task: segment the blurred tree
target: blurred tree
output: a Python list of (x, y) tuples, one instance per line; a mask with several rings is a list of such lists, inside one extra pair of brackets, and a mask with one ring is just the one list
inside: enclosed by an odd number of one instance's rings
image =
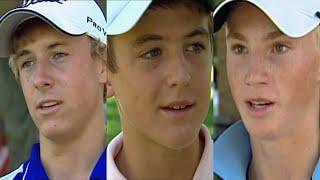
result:
[[(32, 144), (36, 141), (38, 136), (38, 132), (31, 119), (24, 101), (23, 95), (19, 85), (15, 80), (13, 75), (10, 70), (8, 66), (8, 59), (0, 59), (0, 119), (4, 121), (4, 129), (8, 139), (9, 150), (10, 160), (10, 170), (15, 169), (25, 160), (27, 159)], [(2, 15), (8, 10), (18, 6), (22, 2), (19, 0), (0, 0), (0, 14)]]
[[(239, 114), (235, 106), (234, 101), (231, 94), (230, 89), (227, 78), (226, 69), (226, 53), (225, 34), (225, 30), (223, 27), (220, 31), (215, 34), (215, 56), (217, 60), (215, 64), (217, 68), (215, 69), (219, 72), (214, 74), (218, 74), (218, 77), (216, 77), (218, 84), (218, 92), (219, 100), (218, 105), (219, 103), (219, 108), (215, 108), (215, 109), (219, 109), (218, 115), (219, 116), (215, 118), (215, 133), (216, 131), (215, 137), (222, 133), (226, 128), (237, 120), (241, 119), (240, 118)], [(215, 4), (216, 6), (224, 0), (215, 0)]]

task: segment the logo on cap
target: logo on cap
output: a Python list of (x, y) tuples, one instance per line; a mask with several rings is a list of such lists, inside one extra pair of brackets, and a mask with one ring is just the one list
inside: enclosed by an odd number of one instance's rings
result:
[(23, 7), (27, 7), (33, 4), (44, 2), (55, 2), (61, 4), (63, 4), (63, 1), (68, 1), (66, 0), (24, 0), (22, 6)]
[(317, 11), (315, 15), (320, 19), (320, 11)]
[(87, 23), (93, 24), (92, 25), (93, 27), (97, 29), (97, 30), (101, 32), (106, 36), (106, 29), (105, 31), (104, 27), (101, 26), (93, 20), (94, 19), (88, 16), (87, 17)]

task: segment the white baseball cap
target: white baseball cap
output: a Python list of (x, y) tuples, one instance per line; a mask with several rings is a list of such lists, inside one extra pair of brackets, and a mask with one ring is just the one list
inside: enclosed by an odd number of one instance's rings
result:
[(87, 35), (93, 38), (101, 41), (102, 43), (107, 44), (106, 21), (105, 17), (103, 13), (97, 4), (94, 0), (52, 0), (48, 1), (38, 0), (24, 0), (22, 7), (17, 8), (11, 10), (2, 16), (0, 20), (0, 57), (8, 57), (10, 54), (10, 43), (12, 35), (20, 24), (29, 19), (34, 17), (38, 17), (42, 19), (55, 28), (67, 34), (72, 35)]
[(229, 9), (235, 4), (232, 2), (247, 2), (251, 3), (265, 13), (278, 28), (282, 32), (286, 35), (290, 37), (297, 38), (301, 37), (307, 34), (316, 28), (320, 23), (320, 0), (225, 0), (215, 9), (214, 14), (214, 32), (217, 32), (222, 26), (225, 22), (228, 15)]
[(138, 22), (140, 18), (147, 9), (152, 2), (152, 0), (107, 0), (107, 34), (110, 35), (116, 35), (124, 33), (130, 30)]
[[(122, 34), (127, 32), (136, 25), (136, 24), (148, 8), (152, 2), (152, 0), (107, 0), (107, 34), (110, 35), (117, 35)], [(212, 11), (214, 2), (213, 0), (200, 0), (203, 1)]]

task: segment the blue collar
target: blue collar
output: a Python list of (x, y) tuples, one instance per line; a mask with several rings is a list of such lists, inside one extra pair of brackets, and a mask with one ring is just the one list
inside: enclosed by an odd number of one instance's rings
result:
[[(26, 175), (25, 179), (34, 179), (49, 180), (49, 179), (42, 164), (40, 157), (40, 145), (41, 144), (37, 143), (33, 145), (30, 156), (29, 161), (26, 162)], [(106, 178), (106, 149), (105, 149), (94, 168), (94, 169), (90, 177), (90, 180), (105, 180)]]
[[(251, 160), (251, 148), (250, 139), (249, 135), (242, 122), (243, 121), (239, 121), (226, 130), (214, 143), (214, 172), (224, 180), (246, 180), (246, 176), (248, 167)], [(318, 160), (317, 164), (312, 176), (312, 179), (316, 180), (320, 180), (320, 160)]]
[(90, 177), (90, 180), (106, 180), (106, 148), (105, 148), (96, 165), (95, 166), (93, 171)]

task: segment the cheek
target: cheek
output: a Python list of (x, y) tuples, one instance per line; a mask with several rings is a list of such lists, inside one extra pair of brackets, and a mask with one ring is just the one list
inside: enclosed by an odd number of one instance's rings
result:
[[(276, 74), (279, 75), (274, 77), (277, 79), (277, 86), (279, 87), (279, 91), (286, 103), (287, 101), (288, 107), (299, 109), (300, 106), (305, 107), (309, 107), (310, 103), (313, 103), (316, 98), (316, 94), (319, 91), (318, 86), (317, 78), (318, 72), (318, 68), (319, 64), (315, 58), (310, 56), (311, 52), (298, 53), (298, 52), (287, 58), (287, 61), (281, 67)], [(301, 111), (300, 107), (300, 110), (296, 111)]]
[[(207, 65), (207, 67), (204, 67), (202, 68), (193, 75), (197, 78), (194, 78), (194, 83), (193, 88), (198, 88), (202, 95), (209, 95), (210, 97), (211, 81), (211, 75), (212, 77), (211, 71), (212, 67), (211, 65)], [(207, 99), (211, 99), (209, 98), (207, 97)]]
[(30, 82), (26, 79), (20, 78), (20, 82), (23, 93), (27, 104), (29, 107), (29, 103), (31, 106), (32, 101), (33, 93), (32, 94), (33, 88), (33, 87)]
[(227, 63), (226, 65), (227, 75), (228, 83), (232, 92), (232, 94), (238, 94), (238, 92), (241, 88), (240, 87), (244, 80), (244, 76), (245, 70), (246, 72), (245, 66), (241, 66), (235, 62), (235, 61), (230, 58), (230, 60), (227, 60), (226, 63)]
[[(85, 104), (91, 102), (96, 99), (99, 95), (99, 80), (97, 75), (94, 71), (94, 67), (88, 66), (82, 66), (84, 67), (78, 66), (74, 66), (75, 68), (69, 70), (63, 74), (62, 73), (59, 79), (63, 79), (64, 82), (61, 84), (61, 88), (65, 90), (66, 91), (64, 95), (68, 98), (72, 98), (75, 102), (81, 103), (81, 102)], [(81, 98), (80, 100), (78, 99)]]
[[(161, 90), (161, 86), (159, 86), (161, 82), (157, 79), (157, 75), (153, 74), (149, 74), (147, 75), (142, 75), (141, 78), (134, 83), (132, 84), (132, 88), (135, 93), (135, 99), (138, 103), (137, 105), (141, 106), (142, 107), (137, 107), (142, 109), (153, 108), (154, 106), (153, 104), (157, 102), (156, 100), (160, 90)], [(130, 91), (128, 95), (130, 96)], [(144, 111), (140, 112), (143, 113), (144, 113)], [(129, 88), (128, 88), (128, 89), (132, 90)], [(150, 111), (145, 111), (148, 112)]]
[(192, 80), (195, 87), (193, 88), (198, 88), (205, 91), (210, 90), (211, 81), (213, 78), (213, 67), (211, 59), (211, 56), (206, 55), (206, 56), (197, 57), (197, 59), (192, 59), (188, 60), (192, 63), (189, 64)]
[(152, 102), (154, 102), (154, 95), (158, 89), (152, 75), (148, 74), (137, 74), (133, 72), (129, 73), (122, 71), (125, 69), (121, 69), (122, 72), (118, 72), (115, 76), (117, 76), (112, 83), (114, 87), (115, 95), (122, 109), (122, 113), (128, 113), (132, 115), (127, 115), (130, 117), (135, 114), (139, 115), (145, 114), (145, 112), (150, 112), (147, 109), (152, 107)]

